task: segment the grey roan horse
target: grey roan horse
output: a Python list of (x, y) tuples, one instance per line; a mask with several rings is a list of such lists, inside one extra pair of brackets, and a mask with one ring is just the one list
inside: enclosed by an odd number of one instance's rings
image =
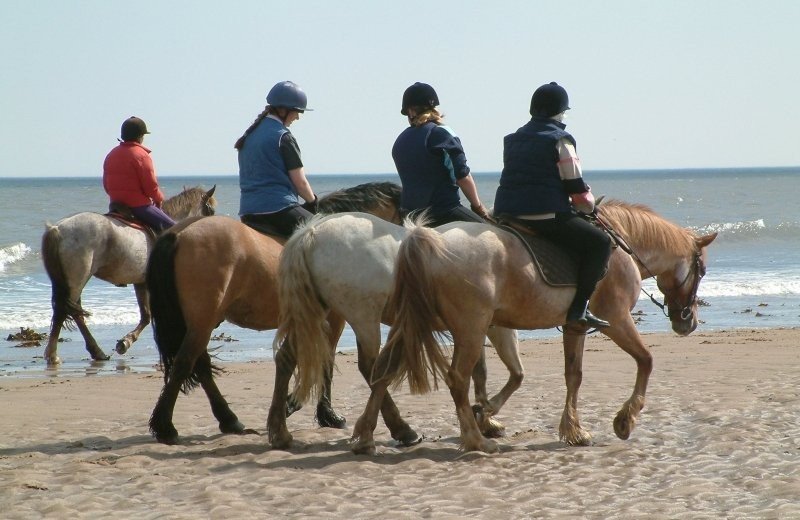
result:
[[(81, 292), (92, 276), (119, 286), (133, 284), (140, 312), (140, 320), (136, 328), (117, 341), (116, 352), (124, 354), (138, 338), (143, 329), (150, 323), (150, 312), (145, 277), (147, 259), (154, 241), (150, 232), (133, 227), (115, 218), (92, 212), (83, 212), (60, 220), (54, 225), (47, 224), (42, 240), (42, 259), (52, 285), (52, 302), (53, 314), (50, 333), (44, 357), (49, 366), (61, 363), (57, 353), (58, 340), (62, 327), (74, 321), (83, 336), (87, 350), (95, 361), (110, 359), (99, 346), (87, 327), (85, 320), (89, 313), (81, 307)], [(213, 197), (216, 186), (207, 191), (199, 187), (189, 188), (164, 202), (162, 209), (176, 221), (192, 217), (213, 215), (216, 201)]]

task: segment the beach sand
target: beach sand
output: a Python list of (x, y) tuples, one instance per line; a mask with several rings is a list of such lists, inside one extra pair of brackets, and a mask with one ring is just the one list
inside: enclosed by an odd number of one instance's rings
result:
[[(560, 340), (528, 340), (522, 346), (526, 379), (498, 416), (508, 429), (496, 455), (459, 452), (459, 433), (451, 398), (445, 387), (425, 396), (411, 396), (405, 386), (394, 393), (402, 413), (426, 440), (410, 449), (395, 446), (381, 421), (376, 431), (378, 456), (357, 456), (348, 451), (351, 429), (364, 407), (369, 390), (357, 370), (355, 353), (339, 354), (334, 382), (334, 406), (349, 419), (346, 431), (316, 427), (310, 405), (288, 418), (296, 442), (290, 451), (270, 450), (265, 434), (266, 415), (272, 393), (275, 366), (270, 361), (228, 365), (217, 382), (241, 420), (262, 435), (220, 435), (202, 390), (179, 398), (173, 418), (183, 443), (171, 447), (154, 442), (146, 426), (162, 384), (161, 373), (43, 378), (12, 378), (0, 380), (2, 415), (0, 443), (0, 518), (288, 518), (693, 518), (800, 518), (800, 328), (695, 333), (685, 339), (669, 334), (645, 334), (656, 361), (644, 410), (630, 440), (622, 441), (613, 434), (612, 419), (632, 390), (636, 368), (632, 359), (602, 335), (588, 337), (579, 407), (582, 425), (595, 436), (592, 447), (568, 447), (559, 442), (557, 430), (565, 394)], [(490, 391), (498, 390), (508, 373), (489, 349)]]

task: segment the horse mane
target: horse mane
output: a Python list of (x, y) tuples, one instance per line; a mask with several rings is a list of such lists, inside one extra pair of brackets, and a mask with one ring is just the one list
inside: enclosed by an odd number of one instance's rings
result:
[(646, 205), (615, 200), (605, 200), (598, 207), (599, 213), (616, 232), (631, 242), (640, 244), (644, 247), (665, 250), (671, 250), (681, 253), (692, 253), (695, 248), (695, 235), (692, 231), (681, 227), (663, 218)]
[(322, 197), (319, 201), (319, 209), (320, 213), (368, 212), (379, 207), (393, 206), (398, 209), (400, 205), (401, 187), (394, 182), (370, 182), (351, 187), (338, 190)]
[[(162, 207), (163, 211), (171, 216), (182, 215), (189, 215), (193, 208), (197, 207), (202, 203), (203, 199), (207, 192), (206, 190), (199, 186), (188, 188), (184, 187), (183, 191), (174, 196), (164, 200)], [(211, 207), (215, 207), (217, 203), (213, 194), (206, 203)]]

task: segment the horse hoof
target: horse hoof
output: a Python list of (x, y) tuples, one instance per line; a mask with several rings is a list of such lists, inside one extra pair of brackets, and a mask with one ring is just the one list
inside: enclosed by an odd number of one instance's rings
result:
[(110, 360), (110, 356), (105, 354), (102, 350), (98, 350), (90, 353), (93, 361), (106, 361)]
[[(240, 421), (236, 420), (236, 421), (230, 423), (224, 424), (220, 423), (219, 427), (221, 432), (225, 434), (243, 434), (248, 433), (244, 426)], [(251, 431), (255, 433), (254, 429), (249, 431)]]
[(376, 453), (376, 449), (375, 445), (373, 441), (366, 442), (362, 441), (357, 441), (352, 444), (351, 449), (352, 452), (357, 455), (365, 455), (374, 456)]
[(423, 437), (417, 434), (414, 430), (409, 428), (409, 429), (402, 432), (395, 437), (393, 436), (394, 439), (404, 447), (409, 447), (421, 443), (423, 439)]
[(154, 434), (155, 440), (161, 444), (170, 445), (175, 445), (179, 444), (179, 437), (176, 432), (174, 435), (168, 435)]
[(337, 413), (332, 409), (327, 407), (318, 407), (317, 412), (315, 417), (320, 427), (327, 427), (339, 429), (344, 429), (346, 426), (346, 418), (343, 416)]
[(45, 358), (46, 360), (47, 366), (53, 368), (58, 366), (62, 364), (62, 360), (57, 356), (53, 357), (49, 357)]
[(303, 407), (302, 403), (298, 403), (294, 398), (293, 394), (291, 394), (287, 397), (286, 406), (286, 417), (287, 417), (298, 411)]
[(130, 342), (127, 340), (118, 340), (115, 349), (116, 352), (121, 355), (125, 354), (129, 349), (131, 346)]
[(622, 416), (618, 415), (613, 421), (613, 425), (615, 433), (621, 440), (628, 440), (633, 429), (633, 422)]
[(293, 440), (292, 434), (287, 433), (283, 435), (276, 435), (269, 439), (271, 447), (276, 450), (290, 450)]
[(505, 426), (496, 419), (486, 414), (482, 406), (478, 405), (473, 405), (472, 409), (474, 416), (483, 436), (486, 438), (499, 438), (505, 436)]

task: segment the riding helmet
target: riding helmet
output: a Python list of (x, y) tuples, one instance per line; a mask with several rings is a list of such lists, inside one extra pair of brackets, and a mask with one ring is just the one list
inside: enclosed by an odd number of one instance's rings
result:
[(569, 99), (566, 90), (555, 82), (543, 85), (536, 89), (531, 100), (530, 113), (532, 116), (551, 117), (570, 109), (569, 104)]
[(432, 86), (426, 83), (416, 82), (405, 90), (402, 100), (401, 115), (407, 115), (408, 108), (413, 107), (419, 107), (432, 108), (439, 105), (439, 100), (437, 94)]
[(132, 115), (122, 123), (121, 130), (121, 141), (129, 141), (136, 140), (142, 136), (150, 133), (147, 128), (145, 122), (141, 119)]
[(269, 105), (275, 107), (288, 108), (299, 112), (310, 111), (314, 110), (307, 107), (307, 96), (300, 86), (290, 81), (284, 81), (278, 83), (272, 87), (268, 94), (266, 99)]

